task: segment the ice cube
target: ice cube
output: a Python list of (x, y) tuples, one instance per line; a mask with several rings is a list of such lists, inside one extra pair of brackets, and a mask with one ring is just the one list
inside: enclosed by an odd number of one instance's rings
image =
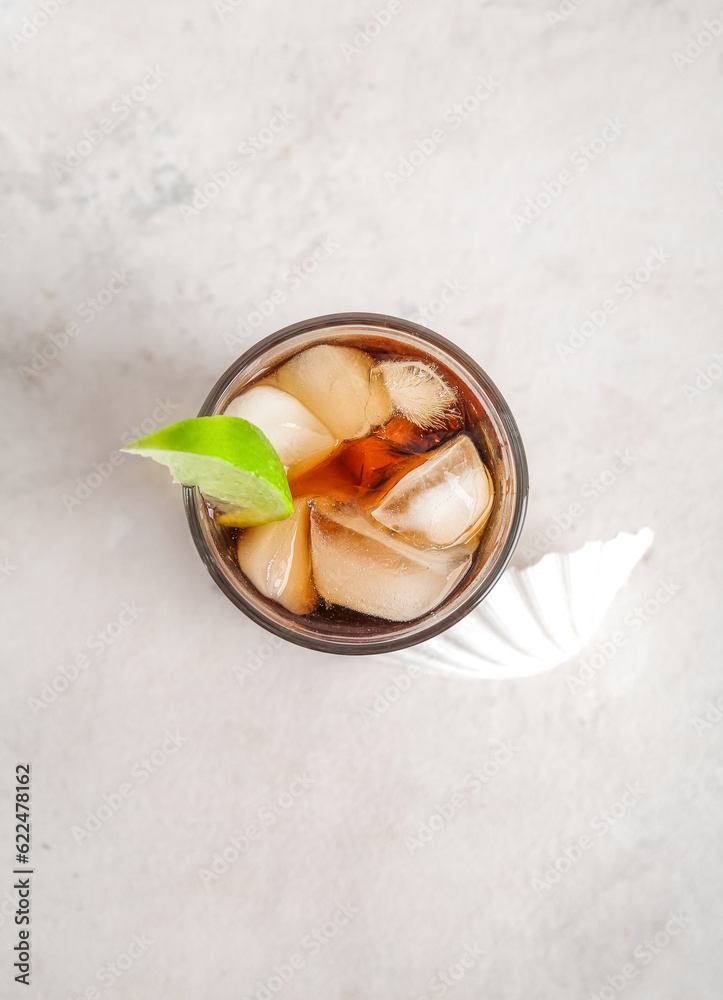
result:
[(469, 567), (475, 546), (459, 546), (443, 550), (435, 549), (423, 551), (392, 535), (376, 525), (355, 508), (322, 498), (311, 500), (311, 549), (314, 580), (320, 596), (327, 601), (355, 611), (393, 621), (410, 621), (432, 610), (447, 596)]
[(490, 513), (493, 503), (493, 490), (490, 477), (471, 439), (466, 434), (460, 434), (444, 445), (428, 453), (428, 458), (401, 478), (388, 492), (372, 514), (375, 520), (417, 545), (424, 546), (446, 547), (466, 541), (479, 531)]
[(283, 465), (289, 469), (290, 475), (296, 475), (322, 461), (336, 447), (336, 440), (328, 428), (298, 400), (288, 393), (270, 385), (259, 385), (235, 397), (226, 408), (225, 414), (246, 419), (260, 428), (276, 450)]
[(381, 375), (372, 371), (374, 363), (370, 355), (355, 348), (327, 345), (317, 345), (303, 351), (284, 364), (276, 374), (277, 385), (307, 407), (340, 441), (366, 436), (375, 427), (389, 419), (393, 409)]
[(240, 533), (237, 545), (238, 562), (241, 569), (255, 587), (265, 596), (279, 603), (293, 613), (301, 615), (309, 613), (316, 606), (318, 599), (312, 580), (309, 544), (309, 507), (306, 497), (294, 501), (293, 513), (286, 519), (247, 529)]
[(456, 407), (456, 391), (439, 375), (434, 366), (417, 360), (392, 360), (380, 364), (375, 371), (381, 376), (394, 408), (415, 425), (422, 428), (442, 428), (451, 411)]

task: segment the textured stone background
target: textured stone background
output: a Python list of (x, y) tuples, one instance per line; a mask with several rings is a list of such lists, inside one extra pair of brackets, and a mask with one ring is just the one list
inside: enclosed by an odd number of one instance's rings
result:
[[(1, 5), (2, 77), (0, 100), (4, 513), (0, 521), (3, 614), (2, 787), (9, 793), (16, 760), (33, 764), (33, 985), (26, 995), (39, 998), (261, 998), (278, 965), (294, 972), (283, 997), (396, 1000), (449, 995), (455, 1000), (605, 999), (617, 988), (643, 1000), (718, 1000), (723, 972), (720, 838), (723, 722), (706, 704), (721, 697), (720, 449), (723, 378), (700, 379), (723, 346), (720, 330), (723, 199), (723, 37), (707, 36), (691, 61), (673, 59), (719, 10), (705, 2), (587, 2), (551, 26), (544, 3), (403, 2), (366, 48), (345, 49), (384, 2), (242, 3), (71, 0), (44, 23), (40, 6), (7, 0)], [(76, 505), (68, 500), (132, 429), (168, 400), (170, 419), (194, 414), (216, 378), (251, 341), (302, 317), (355, 308), (413, 317), (448, 283), (465, 287), (430, 324), (478, 358), (511, 402), (527, 445), (533, 490), (518, 566), (532, 561), (534, 546), (573, 550), (585, 541), (651, 525), (657, 541), (602, 625), (600, 643), (621, 631), (627, 642), (586, 684), (570, 688), (579, 661), (528, 681), (477, 682), (421, 677), (375, 721), (365, 712), (400, 672), (380, 659), (353, 660), (267, 645), (267, 637), (217, 592), (192, 549), (178, 491), (153, 463), (126, 460)], [(2, 800), (1, 993), (22, 992), (11, 980), (11, 801)], [(580, 348), (563, 359), (557, 346), (609, 297), (617, 310)], [(216, 881), (203, 885), (203, 869), (252, 823), (261, 833)], [(446, 112), (474, 91), (480, 75), (500, 85), (457, 129)], [(407, 840), (461, 789), (465, 804), (419, 849)], [(240, 165), (228, 184), (196, 214), (181, 208), (233, 158)], [(447, 139), (401, 183), (389, 174), (438, 127)], [(529, 225), (514, 220), (566, 168), (572, 181)], [(254, 159), (238, 150), (284, 109), (294, 117)], [(647, 260), (652, 247), (671, 255), (633, 295), (615, 288)], [(609, 117), (625, 126), (584, 171), (576, 151), (600, 135)], [(61, 669), (84, 652), (89, 662), (52, 704), (37, 707)], [(305, 940), (343, 904), (357, 912), (316, 950)], [(288, 275), (325, 239), (336, 246), (328, 261), (295, 283)], [(635, 611), (665, 582), (676, 595), (641, 628)], [(467, 776), (492, 758), (501, 741), (513, 758), (478, 788)], [(123, 601), (144, 610), (108, 645), (97, 633), (122, 612)], [(169, 730), (187, 740), (152, 773), (140, 762), (162, 746)], [(151, 941), (118, 977), (108, 967), (136, 935)], [(471, 944), (486, 953), (448, 987), (441, 979)], [(122, 118), (122, 100), (156, 67), (161, 80)], [(591, 482), (610, 469), (618, 450), (635, 458), (603, 493)], [(89, 302), (124, 268), (132, 277), (99, 312)], [(286, 794), (298, 772), (312, 783), (288, 808)], [(103, 806), (126, 782), (130, 795), (110, 818)], [(265, 318), (252, 314), (277, 288), (285, 294)], [(82, 141), (103, 119), (112, 126), (96, 147)], [(554, 526), (576, 501), (582, 510), (564, 532)], [(674, 911), (686, 926), (672, 938), (663, 931)], [(584, 834), (591, 844), (572, 865), (567, 857)], [(90, 836), (79, 833), (99, 810), (105, 819)], [(627, 785), (637, 786), (634, 805), (619, 806)], [(594, 817), (611, 808), (619, 816), (612, 826)]]

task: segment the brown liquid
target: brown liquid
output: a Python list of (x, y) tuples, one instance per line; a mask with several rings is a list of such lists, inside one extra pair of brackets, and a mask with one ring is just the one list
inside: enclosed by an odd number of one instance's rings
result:
[[(408, 442), (395, 437), (389, 438), (383, 433), (389, 428), (389, 424), (368, 437), (344, 443), (323, 463), (289, 482), (293, 498), (305, 496), (322, 496), (342, 502), (358, 501), (370, 504), (383, 494), (409, 471), (424, 461), (424, 454), (433, 445), (423, 442), (418, 436), (414, 441), (414, 450), (407, 450)], [(448, 428), (442, 439), (444, 440), (456, 432)], [(403, 418), (395, 418), (388, 423), (399, 421), (408, 424)]]

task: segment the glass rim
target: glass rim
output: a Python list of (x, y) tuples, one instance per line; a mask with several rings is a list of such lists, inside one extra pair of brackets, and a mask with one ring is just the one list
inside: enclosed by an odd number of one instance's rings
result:
[(314, 317), (286, 326), (254, 344), (230, 365), (213, 386), (198, 413), (198, 417), (211, 415), (227, 387), (246, 367), (271, 348), (295, 336), (327, 328), (351, 326), (371, 326), (383, 334), (407, 333), (446, 351), (459, 365), (470, 371), (494, 401), (495, 413), (507, 436), (516, 482), (513, 511), (507, 535), (481, 586), (447, 614), (411, 633), (368, 639), (343, 640), (324, 635), (301, 634), (270, 618), (248, 601), (238, 589), (234, 588), (218, 563), (205, 534), (199, 510), (200, 495), (196, 487), (183, 487), (184, 505), (192, 537), (201, 558), (214, 581), (229, 600), (257, 624), (273, 634), (297, 645), (318, 651), (351, 655), (372, 655), (400, 650), (434, 638), (459, 622), (484, 600), (503, 574), (518, 543), (525, 519), (529, 486), (529, 479), (526, 455), (517, 424), (506, 401), (495, 384), (477, 362), (459, 347), (439, 334), (410, 320), (383, 314), (363, 312), (344, 312)]

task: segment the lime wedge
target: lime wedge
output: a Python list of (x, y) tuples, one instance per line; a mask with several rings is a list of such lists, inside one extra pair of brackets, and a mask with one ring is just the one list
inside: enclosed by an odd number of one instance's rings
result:
[(284, 519), (293, 512), (292, 498), (284, 468), (274, 448), (259, 428), (244, 419), (219, 415), (183, 420), (127, 444), (122, 450), (153, 459), (169, 468), (175, 482), (188, 486), (196, 486), (211, 503), (216, 502), (223, 509), (225, 522), (240, 527), (254, 526)]

